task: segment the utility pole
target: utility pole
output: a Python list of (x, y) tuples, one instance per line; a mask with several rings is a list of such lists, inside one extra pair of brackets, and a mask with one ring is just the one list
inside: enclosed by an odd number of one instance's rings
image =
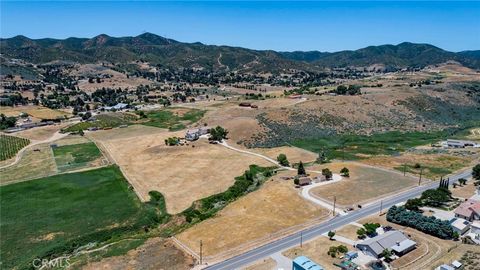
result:
[(300, 234), (300, 248), (304, 247), (303, 246), (303, 231), (301, 231)]
[(202, 259), (202, 254), (203, 244), (201, 239), (200, 241), (200, 265), (202, 265), (203, 264)]
[(406, 164), (404, 164), (404, 165), (403, 168), (404, 166), (403, 173), (404, 177), (406, 174)]
[(333, 211), (333, 216), (335, 216), (335, 212), (336, 200), (336, 196), (334, 196)]
[(419, 181), (418, 185), (420, 186), (422, 177), (423, 169), (422, 167), (420, 171)]

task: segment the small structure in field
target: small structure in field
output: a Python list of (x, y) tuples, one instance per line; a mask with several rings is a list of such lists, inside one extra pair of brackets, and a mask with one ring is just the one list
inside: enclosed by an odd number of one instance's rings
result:
[(200, 136), (208, 134), (210, 132), (210, 128), (206, 127), (202, 127), (200, 128), (187, 130), (186, 134), (185, 135), (185, 139), (188, 141), (192, 141), (196, 140), (200, 138)]
[(448, 139), (446, 143), (447, 146), (451, 148), (463, 148), (471, 146), (472, 147), (476, 145), (476, 143), (472, 141), (458, 140), (456, 140)]
[(312, 183), (312, 179), (309, 177), (299, 177), (298, 180), (298, 185), (302, 186), (309, 185)]
[(251, 103), (246, 102), (242, 102), (238, 105), (241, 107), (251, 107)]

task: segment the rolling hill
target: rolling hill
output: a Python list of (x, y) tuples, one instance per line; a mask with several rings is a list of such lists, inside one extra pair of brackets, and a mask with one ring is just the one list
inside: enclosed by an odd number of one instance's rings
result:
[(353, 51), (342, 51), (333, 53), (314, 51), (277, 52), (270, 50), (254, 50), (238, 47), (207, 45), (200, 43), (185, 43), (148, 33), (133, 37), (113, 37), (103, 34), (92, 38), (42, 39), (32, 39), (22, 36), (0, 39), (1, 54), (5, 57), (16, 58), (35, 63), (46, 63), (51, 61), (62, 60), (84, 63), (92, 63), (102, 61), (117, 63), (123, 63), (138, 60), (143, 60), (158, 65), (170, 67), (201, 67), (213, 70), (226, 70), (275, 72), (287, 69), (315, 70), (332, 67), (363, 66), (378, 64), (396, 68), (413, 67), (423, 67), (428, 65), (442, 63), (452, 59), (472, 68), (480, 68), (480, 62), (479, 51), (468, 51), (457, 53), (447, 51), (429, 44), (402, 43), (397, 45), (391, 45), (371, 46)]

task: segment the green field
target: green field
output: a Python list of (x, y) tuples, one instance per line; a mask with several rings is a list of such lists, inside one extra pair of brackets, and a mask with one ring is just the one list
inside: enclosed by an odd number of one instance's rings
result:
[(6, 160), (11, 158), (15, 156), (18, 152), (20, 150), (29, 144), (30, 142), (28, 139), (16, 137), (15, 136), (3, 135), (4, 134), (0, 135), (0, 161)]
[(116, 112), (118, 113), (109, 113), (97, 115), (95, 116), (96, 120), (91, 122), (81, 122), (73, 125), (62, 130), (65, 132), (78, 132), (81, 130), (86, 130), (92, 127), (96, 127), (100, 129), (117, 127), (121, 125), (127, 125), (137, 120), (136, 116), (132, 114), (124, 113)]
[(64, 174), (0, 187), (0, 193), (1, 211), (0, 216), (0, 231), (2, 239), (0, 246), (1, 269), (8, 269), (17, 268), (22, 269), (31, 267), (31, 262), (36, 258), (43, 258), (54, 257), (89, 243), (105, 241), (128, 233), (140, 231), (145, 226), (151, 226), (163, 221), (166, 214), (165, 207), (161, 195), (154, 201), (144, 204), (139, 201), (116, 165), (78, 173)]
[(145, 111), (146, 118), (147, 116), (148, 121), (141, 123), (144, 125), (152, 126), (162, 128), (167, 128), (172, 131), (180, 130), (186, 128), (186, 125), (194, 123), (198, 121), (202, 118), (206, 111), (201, 110), (193, 109), (180, 116), (176, 114), (168, 109), (163, 110), (146, 112)]
[(368, 136), (366, 135), (341, 135), (325, 137), (321, 137), (313, 139), (305, 139), (293, 141), (291, 144), (297, 147), (303, 148), (316, 153), (325, 152), (330, 159), (337, 159), (354, 160), (361, 159), (363, 155), (393, 155), (398, 154), (410, 148), (422, 145), (434, 143), (450, 137), (452, 132), (445, 131), (431, 132), (408, 132), (404, 133), (397, 131), (391, 131), (393, 132), (379, 133)]
[(88, 165), (88, 163), (94, 161), (102, 156), (101, 152), (93, 142), (83, 143), (53, 147), (52, 146), (56, 164), (59, 171), (65, 171), (74, 168), (84, 167)]

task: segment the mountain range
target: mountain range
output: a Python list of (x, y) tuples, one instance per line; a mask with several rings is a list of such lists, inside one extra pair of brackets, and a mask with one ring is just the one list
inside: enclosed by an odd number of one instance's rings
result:
[(92, 38), (42, 39), (31, 39), (24, 36), (18, 36), (0, 39), (0, 50), (3, 57), (19, 59), (34, 63), (46, 63), (59, 60), (72, 61), (82, 63), (93, 63), (104, 61), (115, 63), (125, 63), (137, 60), (147, 61), (153, 64), (169, 67), (200, 67), (213, 70), (257, 71), (274, 72), (287, 69), (320, 70), (325, 68), (342, 67), (364, 67), (379, 64), (392, 68), (421, 67), (453, 60), (471, 68), (480, 69), (480, 50), (459, 52), (450, 52), (429, 44), (420, 44), (404, 42), (397, 45), (390, 45), (370, 46), (363, 49), (334, 52), (305, 51), (281, 52), (270, 50), (255, 50), (237, 47), (225, 46), (207, 45), (200, 43), (186, 43), (166, 38), (150, 33), (146, 33), (133, 37), (113, 37), (103, 34)]

